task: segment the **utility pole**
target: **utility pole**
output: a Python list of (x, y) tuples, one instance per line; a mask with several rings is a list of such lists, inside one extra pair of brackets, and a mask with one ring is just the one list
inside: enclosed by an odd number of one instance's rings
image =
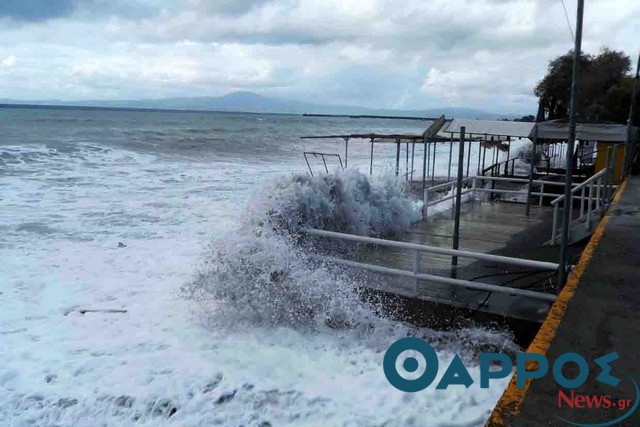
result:
[[(538, 143), (538, 123), (543, 122), (544, 120), (544, 108), (541, 100), (539, 103), (538, 110), (535, 121), (534, 130), (533, 140), (530, 163), (529, 184), (527, 193), (526, 216), (529, 217), (530, 213), (531, 197), (536, 160), (536, 151)], [(544, 198), (542, 194), (540, 194), (540, 198)]]
[[(463, 125), (460, 129), (458, 160), (458, 170), (456, 182), (455, 207), (454, 213), (455, 221), (454, 219), (453, 242), (453, 249), (455, 250), (459, 249), (459, 238), (460, 220), (461, 202), (462, 184), (464, 169), (465, 133), (466, 128)], [(457, 278), (457, 271), (458, 257), (454, 255), (452, 258), (451, 278)]]
[(633, 119), (635, 112), (635, 106), (638, 89), (638, 86), (640, 82), (640, 56), (639, 54), (635, 78), (634, 87), (633, 89), (627, 125), (626, 146), (625, 156), (624, 175), (630, 173), (632, 157), (635, 152), (635, 146), (632, 150), (632, 139)]
[(573, 168), (574, 164), (573, 153), (575, 144), (577, 111), (578, 105), (577, 101), (578, 93), (579, 69), (580, 65), (584, 7), (584, 0), (578, 0), (574, 54), (572, 73), (571, 96), (570, 101), (569, 134), (567, 142), (566, 161), (566, 170), (564, 194), (564, 202), (560, 259), (559, 287), (565, 283), (568, 274), (567, 255), (570, 220), (573, 202), (571, 197)]

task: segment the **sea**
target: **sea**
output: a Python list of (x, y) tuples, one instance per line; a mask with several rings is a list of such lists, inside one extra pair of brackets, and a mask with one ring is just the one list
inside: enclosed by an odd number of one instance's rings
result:
[[(477, 343), (511, 346), (509, 334), (480, 326), (448, 333), (419, 329), (368, 311), (361, 322), (352, 318), (363, 309), (348, 290), (351, 284), (320, 271), (307, 272), (292, 248), (278, 240), (268, 240), (251, 228), (265, 204), (288, 199), (293, 184), (334, 173), (347, 183), (364, 179), (394, 180), (395, 144), (376, 144), (372, 178), (368, 178), (370, 146), (367, 140), (350, 140), (347, 174), (339, 171), (339, 161), (345, 161), (343, 139), (303, 140), (304, 135), (359, 133), (421, 133), (428, 124), (423, 121), (265, 114), (6, 107), (0, 108), (0, 425), (65, 425), (382, 426), (482, 426), (510, 379), (495, 380), (490, 389), (479, 389), (479, 370), (470, 357), (474, 386), (406, 393), (396, 390), (387, 381), (381, 367), (385, 349), (395, 340), (406, 335), (432, 336), (440, 342), (439, 360), (451, 360), (456, 352), (472, 352)], [(322, 312), (328, 301), (351, 316), (351, 328), (321, 327), (296, 315), (296, 304), (301, 298)], [(280, 293), (277, 297), (256, 287), (272, 263), (282, 263), (293, 272), (287, 285), (296, 298)], [(440, 150), (438, 173), (444, 173), (446, 150)], [(260, 307), (252, 307), (253, 301), (240, 304), (252, 291)], [(200, 283), (208, 292), (186, 292)], [(302, 155), (306, 151), (341, 155), (331, 156)], [(406, 173), (406, 152), (402, 151), (401, 169)], [(416, 146), (416, 170), (423, 151)], [(316, 193), (305, 193), (310, 205)], [(402, 206), (413, 209), (419, 200)]]

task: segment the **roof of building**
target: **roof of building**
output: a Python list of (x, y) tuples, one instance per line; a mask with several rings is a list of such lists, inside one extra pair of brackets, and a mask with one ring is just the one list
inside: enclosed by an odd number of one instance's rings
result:
[[(597, 124), (578, 123), (576, 126), (576, 139), (585, 141), (589, 140), (605, 142), (625, 142), (627, 137), (627, 125), (607, 123)], [(562, 121), (549, 121), (537, 123), (537, 138), (542, 139), (567, 140), (569, 133), (569, 123)], [(528, 138), (533, 138), (536, 130), (532, 129)], [(636, 128), (633, 132), (637, 132)]]
[(461, 127), (465, 127), (465, 134), (474, 136), (483, 135), (499, 137), (519, 137), (524, 138), (528, 137), (535, 123), (531, 122), (518, 122), (510, 121), (488, 120), (460, 119), (453, 119), (444, 126), (439, 132), (449, 134), (460, 134)]

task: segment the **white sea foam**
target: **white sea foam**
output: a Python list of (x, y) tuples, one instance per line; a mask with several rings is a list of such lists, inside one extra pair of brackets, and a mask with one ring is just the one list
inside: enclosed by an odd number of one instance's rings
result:
[(214, 300), (217, 306), (213, 314), (217, 319), (247, 320), (258, 323), (296, 325), (315, 323), (347, 324), (354, 325), (372, 322), (372, 310), (358, 295), (358, 286), (344, 274), (334, 268), (314, 262), (310, 257), (309, 248), (303, 248), (296, 244), (296, 233), (303, 227), (308, 227), (368, 235), (402, 232), (420, 217), (419, 205), (406, 196), (401, 186), (393, 178), (372, 179), (356, 171), (343, 171), (323, 176), (290, 175), (279, 177), (265, 185), (249, 202), (249, 212), (237, 229), (214, 240), (205, 265), (196, 279), (186, 287), (187, 292), (203, 301)]
[(288, 175), (276, 178), (257, 193), (249, 203), (250, 216), (249, 222), (263, 227), (266, 221), (269, 228), (277, 228), (279, 232), (285, 231), (294, 232), (301, 227), (317, 228), (362, 235), (387, 234), (405, 231), (414, 222), (420, 219), (419, 205), (408, 197), (395, 177), (384, 175), (372, 178), (355, 170), (343, 170), (330, 174), (313, 177), (306, 174)]

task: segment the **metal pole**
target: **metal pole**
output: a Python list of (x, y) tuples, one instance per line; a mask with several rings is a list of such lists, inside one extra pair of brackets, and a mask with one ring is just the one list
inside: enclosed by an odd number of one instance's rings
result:
[(427, 217), (428, 203), (428, 196), (426, 187), (426, 183), (427, 175), (426, 177), (427, 169), (427, 141), (426, 136), (423, 139), (424, 148), (423, 153), (423, 165), (422, 169), (423, 175), (422, 185), (423, 203), (423, 219)]
[(396, 165), (395, 172), (396, 178), (399, 174), (399, 170), (400, 152), (400, 141), (397, 137), (396, 140)]
[(345, 160), (344, 167), (347, 168), (348, 166), (348, 146), (349, 138), (344, 138), (345, 142)]
[[(531, 192), (532, 192), (533, 178), (535, 172), (536, 152), (537, 145), (538, 141), (538, 123), (544, 120), (544, 108), (542, 104), (543, 103), (539, 103), (538, 110), (536, 117), (536, 123), (534, 126), (534, 132), (530, 163), (529, 187), (528, 192), (526, 210), (526, 216), (530, 216)], [(544, 194), (544, 185), (543, 183), (539, 192)], [(542, 206), (543, 195), (541, 193), (539, 201)]]
[(313, 178), (313, 172), (308, 160), (306, 151), (304, 154), (304, 157), (310, 172), (310, 174)]
[(431, 156), (430, 155), (431, 149), (431, 145), (432, 144), (428, 143), (426, 145), (427, 155), (426, 153), (427, 159), (427, 178), (428, 180), (428, 175), (431, 168), (430, 167)]
[[(463, 125), (460, 129), (460, 137), (458, 155), (458, 170), (456, 186), (455, 209), (455, 214), (453, 236), (453, 249), (456, 250), (459, 248), (459, 236), (460, 220), (461, 200), (462, 184), (463, 174), (464, 150), (465, 128)], [(456, 278), (457, 273), (456, 268), (457, 270), (458, 257), (453, 255), (451, 266), (452, 264), (451, 277)]]
[(436, 156), (436, 152), (437, 142), (434, 142), (433, 145), (433, 152), (432, 169), (432, 185), (434, 184), (435, 178), (435, 170)]
[[(530, 215), (531, 196), (532, 190), (534, 173), (535, 169), (536, 149), (538, 133), (538, 128), (537, 123), (534, 127), (534, 131), (533, 144), (531, 154), (530, 165), (529, 182), (529, 186), (527, 194), (526, 212), (526, 216)], [(541, 200), (542, 199), (543, 195), (540, 195)]]
[(591, 217), (593, 198), (593, 183), (592, 181), (589, 185), (588, 201), (587, 214), (586, 225), (587, 231), (591, 231)]
[(476, 175), (480, 175), (480, 171), (481, 155), (481, 149), (482, 141), (478, 141), (478, 156), (477, 167), (477, 171)]
[(602, 216), (602, 204), (601, 193), (602, 181), (602, 177), (599, 177), (596, 184), (596, 199), (595, 206), (596, 204), (596, 209), (600, 209), (600, 216)]
[(617, 176), (616, 172), (618, 161), (618, 153), (617, 155), (618, 144), (615, 144), (613, 147), (612, 168), (611, 167), (612, 173), (611, 177), (611, 182), (617, 181)]
[(374, 150), (374, 141), (372, 137), (371, 139), (371, 143), (370, 162), (370, 175), (372, 175), (373, 164)]
[(469, 177), (470, 167), (471, 149), (471, 139), (468, 146), (467, 161), (466, 177)]
[(405, 171), (406, 173), (405, 177), (405, 180), (409, 180), (409, 143), (408, 140), (405, 144), (406, 154)]
[(570, 220), (570, 216), (572, 207), (571, 193), (572, 189), (573, 161), (573, 155), (576, 133), (576, 125), (578, 102), (577, 104), (578, 90), (579, 68), (581, 50), (584, 4), (584, 0), (578, 0), (575, 43), (572, 73), (569, 126), (569, 134), (567, 142), (566, 161), (566, 170), (562, 230), (562, 235), (560, 257), (559, 289), (565, 282), (568, 274), (567, 267), (567, 256)]
[(607, 168), (605, 175), (605, 182), (603, 190), (603, 209), (604, 211), (605, 202), (607, 202), (608, 204), (609, 194), (610, 170), (609, 165), (610, 167), (611, 151), (611, 146), (607, 146), (606, 159), (606, 163), (605, 167)]
[(487, 148), (486, 145), (486, 138), (483, 145), (482, 166), (481, 173), (483, 176), (484, 174), (485, 165), (486, 153)]
[(411, 181), (413, 181), (414, 164), (415, 150), (415, 141), (414, 139), (412, 143), (411, 162), (411, 174), (410, 172)]
[(448, 164), (448, 168), (447, 181), (448, 183), (451, 179), (451, 170), (452, 160), (453, 140), (453, 133), (451, 133), (450, 142), (449, 157)]
[(632, 140), (631, 142), (633, 124), (634, 112), (638, 88), (640, 80), (640, 56), (639, 54), (637, 68), (635, 76), (635, 80), (627, 123), (627, 131), (625, 147), (626, 147), (625, 156), (625, 160), (623, 172), (623, 177), (630, 172), (632, 157), (635, 151), (632, 147)]

